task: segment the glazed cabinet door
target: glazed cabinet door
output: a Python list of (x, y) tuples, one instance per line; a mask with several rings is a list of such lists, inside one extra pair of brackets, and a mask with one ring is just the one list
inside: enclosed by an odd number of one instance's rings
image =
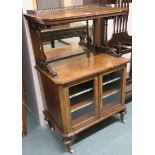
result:
[(109, 73), (100, 75), (99, 79), (100, 79), (100, 98), (101, 103), (100, 107), (101, 111), (101, 115), (104, 115), (113, 111), (118, 108), (122, 106), (124, 106), (124, 97), (125, 81), (125, 77), (124, 73), (126, 74), (124, 69), (122, 68), (117, 70), (116, 70)]
[(97, 102), (98, 96), (98, 77), (97, 77), (84, 81), (77, 82), (68, 88), (69, 99), (70, 111), (72, 126), (73, 129), (77, 128), (75, 127), (80, 127), (93, 121), (97, 118), (98, 112), (98, 105), (97, 107), (98, 100)]

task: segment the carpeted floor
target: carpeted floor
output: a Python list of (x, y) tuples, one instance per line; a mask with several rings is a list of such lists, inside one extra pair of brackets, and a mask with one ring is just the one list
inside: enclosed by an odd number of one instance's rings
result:
[[(73, 143), (72, 147), (74, 150), (74, 154), (77, 155), (131, 155), (132, 153), (132, 104), (131, 102), (127, 104), (127, 113), (125, 117), (127, 121), (127, 123), (126, 124), (122, 124), (119, 120), (119, 115), (114, 115), (116, 116), (111, 117), (95, 126), (90, 128), (76, 136)], [(31, 113), (27, 112), (27, 118), (28, 134), (27, 136), (23, 138), (22, 144), (23, 148), (23, 155), (66, 155), (70, 154), (65, 149), (62, 143), (61, 142), (62, 137), (54, 132), (52, 132), (47, 128), (42, 128), (31, 115)]]

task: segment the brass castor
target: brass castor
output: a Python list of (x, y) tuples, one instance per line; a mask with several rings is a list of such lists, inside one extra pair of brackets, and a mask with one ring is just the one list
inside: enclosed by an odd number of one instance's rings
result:
[(122, 123), (126, 123), (127, 121), (123, 119), (124, 120), (121, 120)]
[(69, 153), (74, 153), (74, 150), (70, 148), (68, 150)]

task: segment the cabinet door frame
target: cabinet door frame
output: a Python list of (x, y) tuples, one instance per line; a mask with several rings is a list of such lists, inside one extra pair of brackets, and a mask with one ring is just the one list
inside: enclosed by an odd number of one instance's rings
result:
[(99, 102), (99, 115), (101, 118), (104, 114), (105, 115), (107, 114), (103, 112), (104, 106), (104, 104), (102, 100), (103, 92), (104, 92), (102, 84), (103, 84), (103, 76), (104, 76), (117, 71), (122, 70), (121, 77), (121, 88), (120, 86), (121, 91), (120, 102), (116, 107), (114, 105), (114, 107), (108, 110), (107, 109), (107, 113), (110, 113), (110, 111), (113, 111), (113, 108), (115, 109), (119, 108), (118, 109), (124, 106), (125, 104), (125, 96), (126, 80), (126, 64), (125, 66), (119, 67), (108, 72), (99, 74), (99, 100), (98, 98)]
[[(66, 91), (67, 97), (66, 96), (67, 101), (67, 105), (69, 105), (68, 110), (69, 108), (68, 113), (70, 114), (68, 114), (70, 118), (71, 121), (69, 122), (72, 124), (68, 125), (72, 128), (72, 131), (76, 131), (81, 128), (82, 128), (87, 125), (93, 122), (99, 118), (99, 111), (98, 107), (99, 109), (98, 105), (99, 101), (98, 103), (98, 75), (94, 76), (78, 80), (69, 84), (65, 85), (65, 87), (64, 87)], [(81, 123), (76, 126), (73, 126), (72, 121), (71, 110), (70, 103), (69, 92), (69, 88), (77, 85), (83, 83), (93, 80), (94, 82), (93, 81), (94, 97), (94, 118), (93, 116), (89, 119)]]

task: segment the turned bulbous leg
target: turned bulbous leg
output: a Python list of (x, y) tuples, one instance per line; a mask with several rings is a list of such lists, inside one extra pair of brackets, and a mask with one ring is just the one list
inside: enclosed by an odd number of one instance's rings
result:
[(71, 148), (72, 137), (63, 137), (63, 143), (67, 149), (69, 151), (67, 152), (74, 153), (74, 150), (72, 149)]

